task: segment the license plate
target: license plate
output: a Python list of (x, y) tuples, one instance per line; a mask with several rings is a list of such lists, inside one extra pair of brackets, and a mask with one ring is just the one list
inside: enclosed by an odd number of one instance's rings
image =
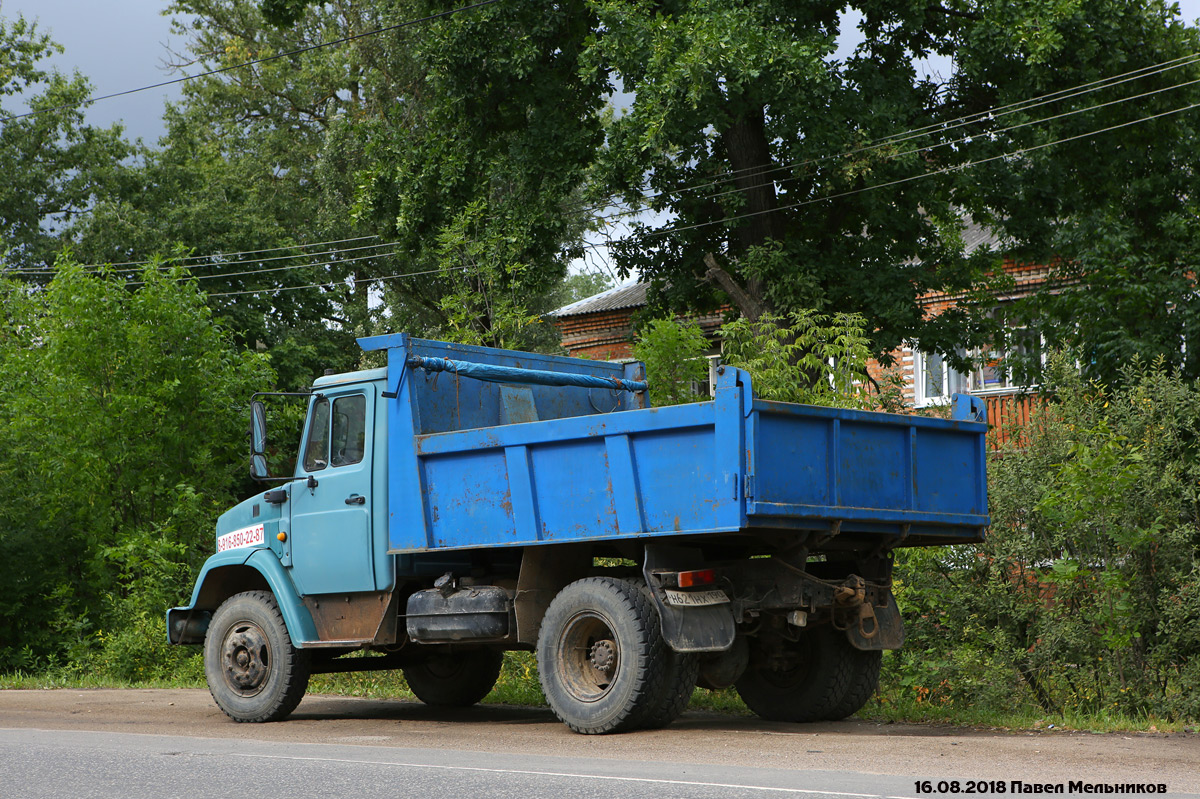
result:
[(710, 590), (695, 592), (688, 592), (664, 589), (666, 604), (673, 606), (706, 606), (726, 603), (730, 601), (727, 595), (721, 590)]

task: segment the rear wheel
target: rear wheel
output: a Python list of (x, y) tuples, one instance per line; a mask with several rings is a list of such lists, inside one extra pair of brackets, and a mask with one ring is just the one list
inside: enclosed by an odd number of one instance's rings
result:
[(804, 632), (796, 642), (777, 637), (752, 641), (749, 666), (736, 683), (738, 693), (749, 708), (762, 718), (777, 721), (806, 722), (843, 719), (862, 707), (877, 687), (881, 658), (880, 651), (862, 651), (851, 646), (843, 633), (826, 626)]
[[(645, 716), (639, 727), (643, 729), (658, 729), (667, 726), (686, 710), (698, 682), (701, 664), (700, 657), (692, 653), (677, 653), (664, 644), (665, 650), (660, 671), (657, 675), (657, 695), (647, 700)], [(640, 591), (655, 614), (656, 607), (649, 588), (643, 584), (639, 584)], [(652, 627), (661, 637), (661, 619)]]
[(677, 653), (668, 648), (663, 663), (657, 698), (648, 702), (646, 716), (638, 727), (642, 729), (658, 729), (669, 725), (685, 711), (696, 688), (700, 669), (700, 658), (694, 654)]
[(214, 614), (205, 639), (204, 657), (206, 678), (213, 698), (225, 714), (237, 722), (266, 722), (280, 720), (292, 712), (304, 696), (309, 678), (309, 662), (307, 652), (294, 648), (273, 594), (263, 591), (239, 593), (226, 600)]
[(663, 641), (657, 612), (647, 594), (635, 583), (604, 577), (591, 577), (569, 584), (553, 599), (543, 619), (537, 652), (540, 680), (548, 702), (558, 718), (574, 731), (586, 734), (621, 732), (648, 726), (663, 726), (679, 714), (682, 689), (671, 680), (673, 665), (682, 663)]
[(502, 652), (491, 650), (475, 650), (434, 656), (406, 666), (402, 669), (409, 687), (421, 702), (429, 705), (448, 707), (466, 707), (478, 703), (492, 690), (499, 676), (503, 660)]

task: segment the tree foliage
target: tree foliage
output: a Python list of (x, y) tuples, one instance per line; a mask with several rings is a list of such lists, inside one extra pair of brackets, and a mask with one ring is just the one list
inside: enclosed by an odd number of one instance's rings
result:
[[(244, 469), (245, 402), (249, 395), (268, 386), (273, 377), (264, 355), (238, 351), (213, 319), (196, 284), (180, 283), (183, 272), (146, 269), (143, 286), (130, 292), (119, 278), (88, 274), (66, 259), (59, 259), (54, 280), (43, 291), (31, 292), (24, 283), (2, 283), (6, 314), (0, 336), (0, 374), (6, 387), (0, 402), (0, 561), (0, 667), (28, 666), (66, 658), (83, 668), (101, 633), (113, 640), (128, 636), (161, 640), (161, 614), (210, 550), (214, 516), (232, 502)], [(144, 655), (152, 661), (155, 647), (144, 646)]]
[(656, 319), (648, 322), (640, 331), (633, 352), (635, 358), (645, 363), (647, 380), (652, 404), (657, 407), (681, 404), (707, 399), (697, 394), (696, 387), (708, 377), (708, 369), (704, 354), (708, 347), (708, 343), (698, 325), (693, 322), (684, 322), (674, 319)]
[[(705, 306), (727, 299), (747, 318), (808, 307), (864, 314), (874, 350), (884, 355), (907, 338), (929, 352), (981, 345), (1002, 332), (985, 315), (993, 300), (979, 290), (1001, 286), (994, 251), (967, 247), (968, 219), (995, 232), (1005, 253), (1063, 267), (1062, 278), (1041, 299), (1038, 326), (1096, 352), (1098, 372), (1115, 378), (1114, 365), (1133, 351), (1169, 354), (1190, 317), (1191, 236), (1195, 234), (1194, 113), (1145, 118), (1196, 102), (1193, 61), (1094, 92), (1077, 92), (1031, 107), (1028, 100), (1195, 53), (1198, 39), (1161, 3), (852, 3), (863, 40), (847, 58), (833, 55), (849, 18), (843, 3), (596, 2), (600, 26), (591, 37), (590, 62), (636, 95), (629, 112), (614, 122), (600, 160), (603, 185), (660, 213), (661, 224), (644, 224), (616, 249), (621, 268), (651, 278), (672, 307)], [(932, 290), (965, 296), (954, 311), (927, 319), (916, 300)], [(929, 55), (955, 58), (946, 79), (918, 75), (912, 61)], [(1090, 320), (1077, 328), (1062, 322), (1080, 313)], [(1059, 290), (1071, 279), (1077, 290)]]
[[(905, 340), (956, 359), (958, 349), (993, 346), (1006, 332), (990, 311), (993, 290), (1004, 286), (999, 254), (1059, 267), (1051, 287), (1028, 307), (1050, 337), (1083, 345), (1094, 373), (1116, 379), (1115, 367), (1132, 352), (1159, 354), (1183, 363), (1178, 344), (1192, 328), (1195, 216), (1194, 121), (1197, 32), (1180, 24), (1173, 6), (1127, 0), (994, 2), (784, 2), (780, 0), (589, 0), (556, 5), (547, 14), (505, 4), (455, 13), (410, 34), (414, 95), (372, 131), (359, 208), (391, 220), (418, 252), (463, 208), (478, 201), (496, 221), (479, 239), (499, 247), (517, 228), (527, 246), (520, 258), (501, 250), (495, 260), (532, 264), (525, 280), (555, 267), (547, 249), (570, 238), (547, 221), (587, 174), (587, 210), (600, 225), (612, 199), (655, 214), (614, 246), (619, 268), (653, 282), (658, 310), (709, 310), (726, 302), (750, 319), (807, 308), (864, 315), (871, 349), (885, 360)], [(301, 24), (316, 8), (297, 0), (262, 3), (277, 22)], [(918, 300), (933, 291), (963, 298), (957, 308), (928, 318)], [(953, 60), (945, 77), (919, 73), (913, 62), (930, 56)], [(627, 111), (605, 118), (599, 108), (617, 90), (630, 102)], [(408, 9), (410, 14), (454, 10), (445, 3)], [(847, 54), (837, 48), (855, 34), (862, 40)], [(995, 246), (979, 246), (980, 230), (992, 235)]]
[[(755, 395), (764, 399), (833, 407), (894, 411), (900, 410), (903, 400), (898, 382), (887, 378), (878, 386), (868, 371), (870, 352), (864, 318), (856, 314), (823, 315), (810, 309), (792, 312), (786, 320), (767, 313), (753, 322), (743, 317), (723, 324), (719, 332), (722, 343), (721, 362), (750, 373)], [(645, 362), (651, 397), (655, 405), (672, 405), (709, 399), (695, 390), (707, 377), (707, 363), (704, 354), (710, 345), (696, 323), (677, 319), (654, 319), (643, 325), (633, 352), (636, 358)]]
[[(353, 335), (394, 328), (436, 337), (545, 347), (547, 338), (540, 320), (577, 249), (584, 215), (568, 206), (582, 183), (581, 166), (600, 136), (594, 94), (577, 96), (560, 78), (573, 70), (572, 56), (557, 46), (571, 15), (547, 15), (525, 6), (471, 23), (371, 34), (423, 14), (421, 5), (401, 0), (319, 4), (297, 12), (288, 28), (270, 26), (253, 0), (176, 0), (177, 30), (188, 37), (191, 64), (225, 71), (187, 82), (183, 104), (169, 111), (169, 134), (129, 181), (140, 189), (97, 208), (79, 237), (80, 254), (95, 261), (136, 260), (177, 242), (196, 255), (234, 254), (190, 260), (219, 315), (245, 344), (288, 349), (295, 357), (314, 346), (329, 366), (345, 366)], [(510, 314), (499, 310), (507, 298), (520, 297), (520, 307)], [(589, 133), (560, 121), (589, 119)], [(490, 85), (478, 72), (484, 68), (501, 71)], [(523, 81), (504, 72), (524, 70)]]
[(877, 406), (877, 396), (869, 393), (871, 382), (867, 367), (870, 351), (865, 319), (859, 314), (837, 314), (829, 316), (810, 310), (792, 312), (786, 320), (767, 313), (754, 321), (743, 317), (726, 324), (721, 329), (724, 362), (751, 372), (756, 395), (768, 399), (834, 407), (872, 409)]

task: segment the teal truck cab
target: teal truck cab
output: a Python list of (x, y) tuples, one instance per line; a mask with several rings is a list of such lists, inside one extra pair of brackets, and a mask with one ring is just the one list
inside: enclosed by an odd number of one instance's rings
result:
[(858, 710), (876, 688), (881, 650), (900, 647), (904, 633), (890, 584), (894, 548), (980, 541), (987, 523), (983, 407), (972, 397), (956, 396), (951, 420), (769, 402), (755, 398), (749, 374), (721, 367), (711, 402), (648, 408), (641, 367), (420, 340), (400, 334), (361, 339), (364, 350), (386, 352), (387, 367), (320, 378), (313, 384), (295, 472), (275, 479), (266, 474), (267, 428), (262, 403), (252, 402), (251, 473), (272, 486), (224, 513), (217, 523), (214, 555), (204, 564), (187, 605), (167, 611), (168, 638), (175, 644), (203, 644), (206, 677), (217, 705), (236, 722), (278, 721), (297, 707), (313, 673), (400, 668), (417, 698), (433, 705), (468, 706), (490, 693), (507, 650), (535, 650), (542, 688), (555, 715), (577, 733), (604, 733), (667, 725), (684, 710), (695, 686), (735, 687), (750, 708), (764, 718), (797, 722), (840, 719)]

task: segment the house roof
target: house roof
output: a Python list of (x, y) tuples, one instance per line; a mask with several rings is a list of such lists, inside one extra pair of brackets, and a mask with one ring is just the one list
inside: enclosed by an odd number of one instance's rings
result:
[(1001, 238), (990, 229), (968, 218), (962, 234), (964, 245), (964, 253), (968, 255), (985, 246), (990, 246), (994, 248), (999, 248), (1001, 244)]
[[(560, 318), (570, 317), (593, 313), (646, 306), (648, 283), (635, 282), (613, 288), (562, 307), (548, 314)], [(965, 254), (971, 254), (985, 246), (998, 247), (1001, 243), (1001, 239), (989, 229), (967, 217), (962, 234)]]
[(647, 283), (637, 282), (619, 286), (580, 300), (551, 312), (551, 316), (566, 317), (597, 312), (644, 306), (646, 302)]

